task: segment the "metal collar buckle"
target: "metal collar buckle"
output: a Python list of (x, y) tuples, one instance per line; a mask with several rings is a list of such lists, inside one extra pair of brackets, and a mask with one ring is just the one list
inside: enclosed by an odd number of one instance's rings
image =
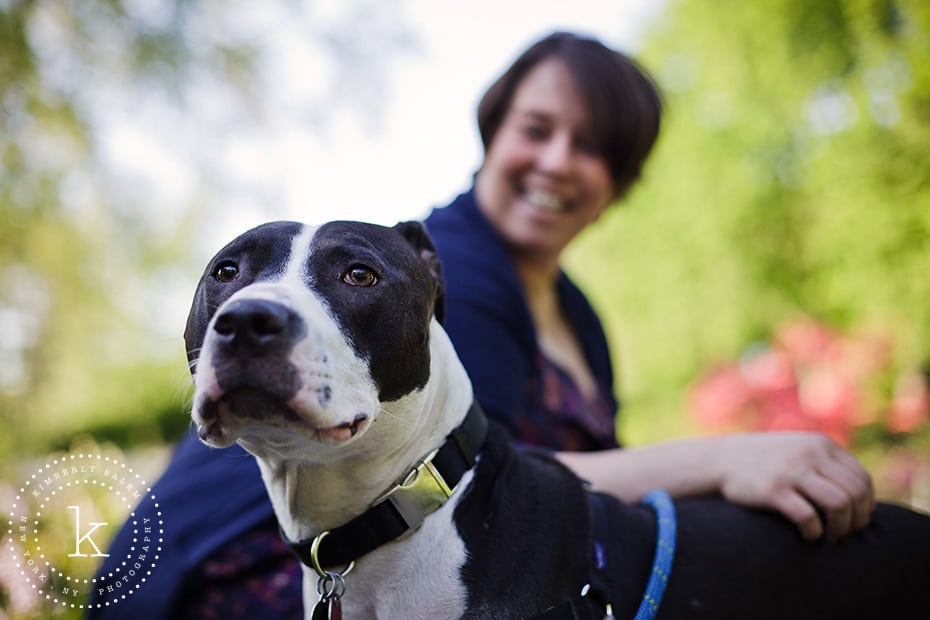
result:
[(438, 452), (438, 448), (425, 457), (405, 478), (377, 500), (374, 505), (390, 502), (408, 527), (400, 537), (409, 535), (419, 527), (427, 516), (442, 506), (454, 491), (447, 483), (432, 462)]

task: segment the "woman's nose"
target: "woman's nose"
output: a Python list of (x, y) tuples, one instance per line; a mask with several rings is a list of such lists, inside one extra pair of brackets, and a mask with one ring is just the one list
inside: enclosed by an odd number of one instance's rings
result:
[(571, 136), (557, 135), (552, 136), (542, 147), (537, 158), (537, 163), (540, 169), (553, 174), (566, 173), (571, 169), (573, 152)]

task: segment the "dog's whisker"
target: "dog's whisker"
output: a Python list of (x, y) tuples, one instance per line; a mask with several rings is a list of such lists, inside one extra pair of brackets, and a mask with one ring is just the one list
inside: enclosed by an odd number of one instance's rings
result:
[(261, 449), (266, 452), (271, 456), (277, 459), (286, 460), (291, 454), (292, 443), (286, 440), (276, 440), (273, 438), (264, 436), (257, 440), (261, 445)]
[(398, 421), (406, 423), (408, 420), (401, 416), (391, 412), (382, 406), (378, 408), (388, 416)]
[(189, 372), (178, 371), (172, 381), (173, 393), (175, 400), (183, 400), (185, 407), (189, 409), (189, 407), (192, 402), (194, 385)]

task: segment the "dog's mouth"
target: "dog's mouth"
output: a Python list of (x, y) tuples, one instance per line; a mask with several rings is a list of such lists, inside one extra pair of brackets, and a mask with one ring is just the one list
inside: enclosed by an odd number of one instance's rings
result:
[(363, 413), (355, 414), (352, 418), (331, 426), (322, 426), (311, 422), (307, 415), (303, 415), (285, 401), (266, 391), (252, 387), (239, 387), (223, 393), (218, 399), (206, 399), (200, 409), (198, 429), (199, 438), (207, 443), (222, 444), (231, 443), (230, 431), (242, 427), (280, 429), (290, 432), (302, 429), (309, 432), (319, 440), (329, 443), (341, 443), (353, 438), (368, 424), (369, 416)]

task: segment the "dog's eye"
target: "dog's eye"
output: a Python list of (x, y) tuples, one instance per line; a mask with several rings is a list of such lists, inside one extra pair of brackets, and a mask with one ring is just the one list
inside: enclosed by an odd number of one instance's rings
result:
[(351, 268), (342, 276), (342, 280), (346, 283), (355, 286), (369, 287), (377, 283), (378, 279), (371, 269), (360, 265), (356, 265)]
[(237, 265), (229, 261), (225, 261), (217, 265), (213, 273), (214, 278), (220, 282), (227, 283), (236, 279), (239, 274), (239, 269)]

